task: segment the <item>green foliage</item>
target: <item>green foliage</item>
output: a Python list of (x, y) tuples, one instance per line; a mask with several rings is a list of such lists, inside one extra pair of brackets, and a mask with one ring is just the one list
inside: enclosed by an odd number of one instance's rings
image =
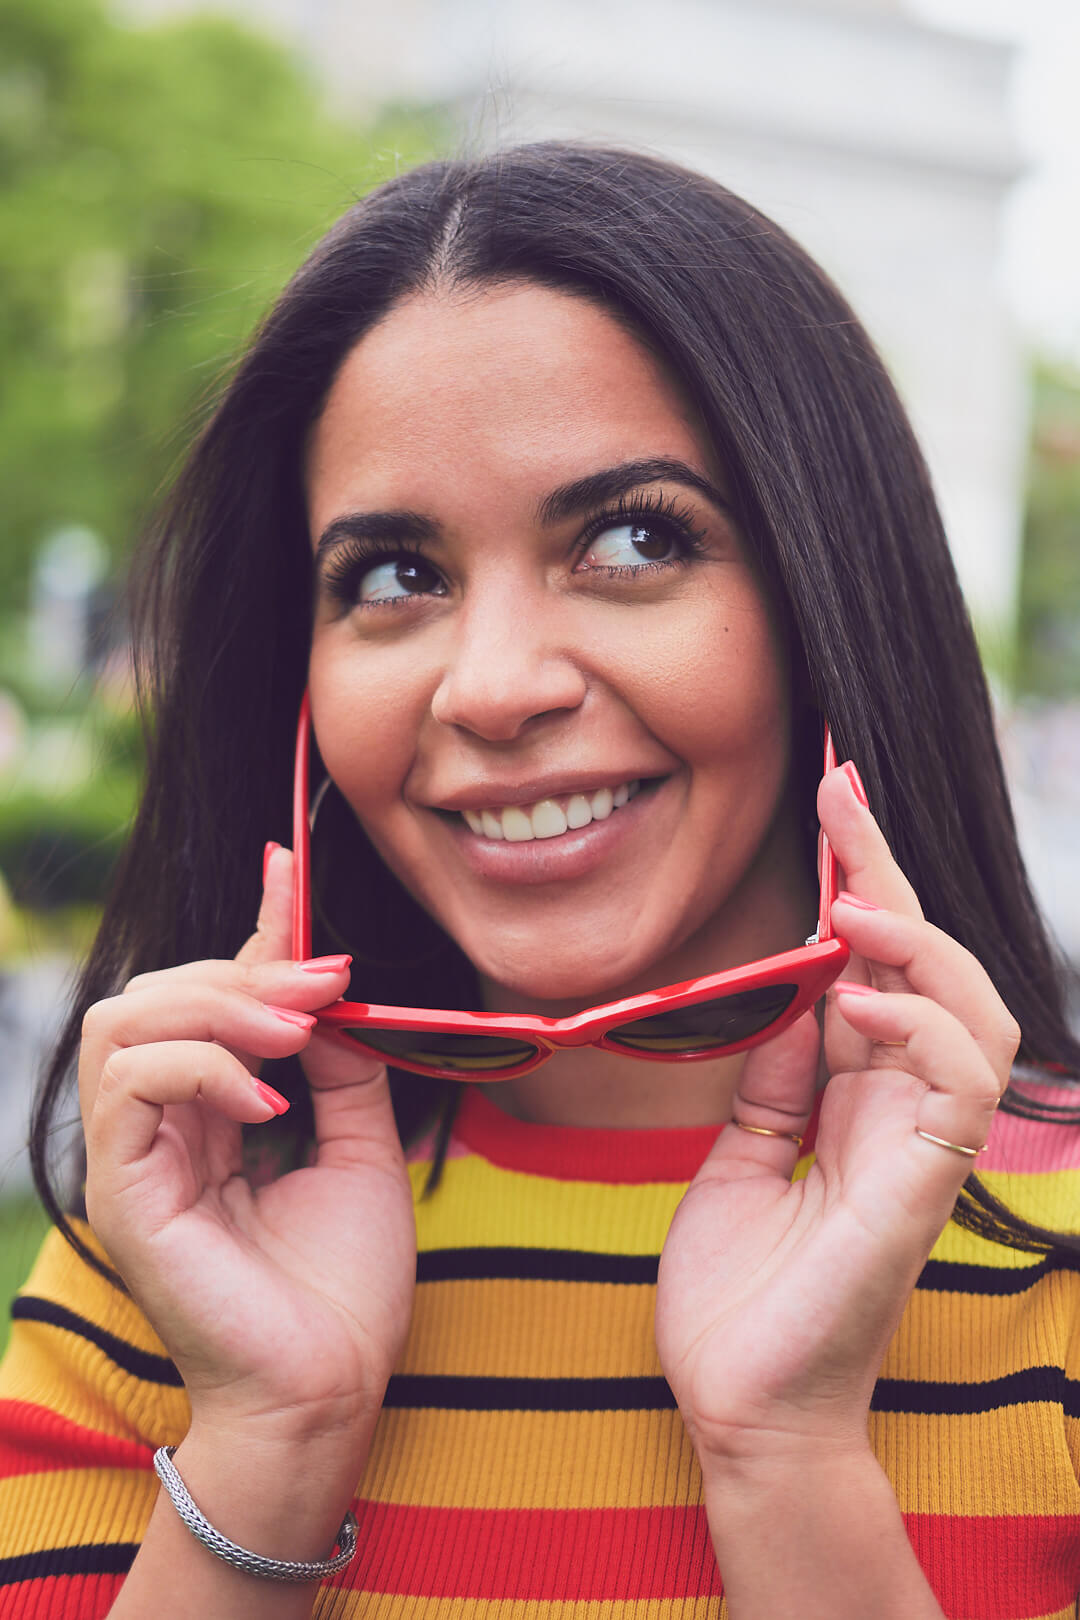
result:
[(10, 1330), (9, 1305), (15, 1294), (25, 1281), (48, 1227), (47, 1219), (37, 1201), (27, 1198), (0, 1202), (0, 1354), (5, 1349)]
[(1022, 694), (1057, 699), (1080, 695), (1080, 373), (1043, 366), (1035, 376), (1034, 417), (1021, 577), (1018, 689)]
[(119, 559), (182, 450), (198, 406), (273, 296), (332, 219), (385, 174), (430, 154), (431, 124), (399, 114), (364, 132), (347, 129), (324, 112), (317, 88), (284, 49), (227, 21), (203, 18), (138, 29), (112, 22), (101, 0), (0, 0), (0, 483), (0, 601), (14, 608), (24, 597), (30, 556), (43, 535), (61, 524), (80, 523), (98, 530)]

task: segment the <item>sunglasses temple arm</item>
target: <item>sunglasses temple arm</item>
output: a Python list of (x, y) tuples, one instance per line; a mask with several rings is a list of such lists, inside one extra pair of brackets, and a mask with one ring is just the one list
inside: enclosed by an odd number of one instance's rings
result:
[[(817, 936), (818, 943), (833, 938), (831, 919), (832, 905), (836, 898), (838, 889), (836, 860), (827, 836), (821, 832), (821, 865), (819, 914)], [(824, 730), (824, 757), (823, 774), (827, 774), (837, 766), (835, 747), (827, 721)]]
[(292, 913), (292, 957), (294, 961), (304, 961), (311, 957), (309, 782), (310, 730), (310, 698), (305, 690), (301, 705), (297, 728), (293, 804), (293, 851), (294, 855)]

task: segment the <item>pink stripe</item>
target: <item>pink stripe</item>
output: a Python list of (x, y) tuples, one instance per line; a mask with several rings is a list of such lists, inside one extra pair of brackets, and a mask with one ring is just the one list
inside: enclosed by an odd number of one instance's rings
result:
[[(1080, 1168), (1080, 1124), (1054, 1124), (1026, 1119), (1000, 1112), (994, 1118), (988, 1141), (988, 1151), (979, 1157), (975, 1166), (976, 1171), (989, 1171), (1039, 1174)], [(1028, 1086), (1027, 1095), (1080, 1109), (1080, 1090), (1056, 1088), (1042, 1092)]]

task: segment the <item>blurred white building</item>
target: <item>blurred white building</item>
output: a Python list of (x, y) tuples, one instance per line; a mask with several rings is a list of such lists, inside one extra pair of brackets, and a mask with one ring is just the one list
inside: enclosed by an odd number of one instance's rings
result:
[[(466, 150), (517, 140), (578, 135), (653, 149), (700, 168), (740, 192), (792, 231), (834, 275), (872, 331), (900, 385), (931, 463), (964, 587), (988, 652), (1010, 636), (1015, 606), (1026, 401), (1020, 358), (998, 281), (1003, 203), (1020, 167), (1008, 109), (1011, 45), (941, 32), (909, 14), (900, 0), (520, 0), (217, 0), (218, 6), (291, 40), (316, 63), (337, 105), (362, 114), (391, 99), (450, 107)], [(142, 20), (191, 8), (195, 0), (123, 0), (126, 11)]]

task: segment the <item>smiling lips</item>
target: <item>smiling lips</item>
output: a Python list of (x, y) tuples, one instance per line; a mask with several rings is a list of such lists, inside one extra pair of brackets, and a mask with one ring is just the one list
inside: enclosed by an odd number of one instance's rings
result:
[(478, 836), (497, 841), (522, 842), (558, 837), (570, 830), (580, 830), (594, 821), (604, 820), (634, 797), (640, 789), (640, 781), (632, 780), (612, 788), (602, 787), (589, 794), (580, 793), (558, 798), (546, 798), (529, 805), (514, 805), (461, 812), (471, 831)]

